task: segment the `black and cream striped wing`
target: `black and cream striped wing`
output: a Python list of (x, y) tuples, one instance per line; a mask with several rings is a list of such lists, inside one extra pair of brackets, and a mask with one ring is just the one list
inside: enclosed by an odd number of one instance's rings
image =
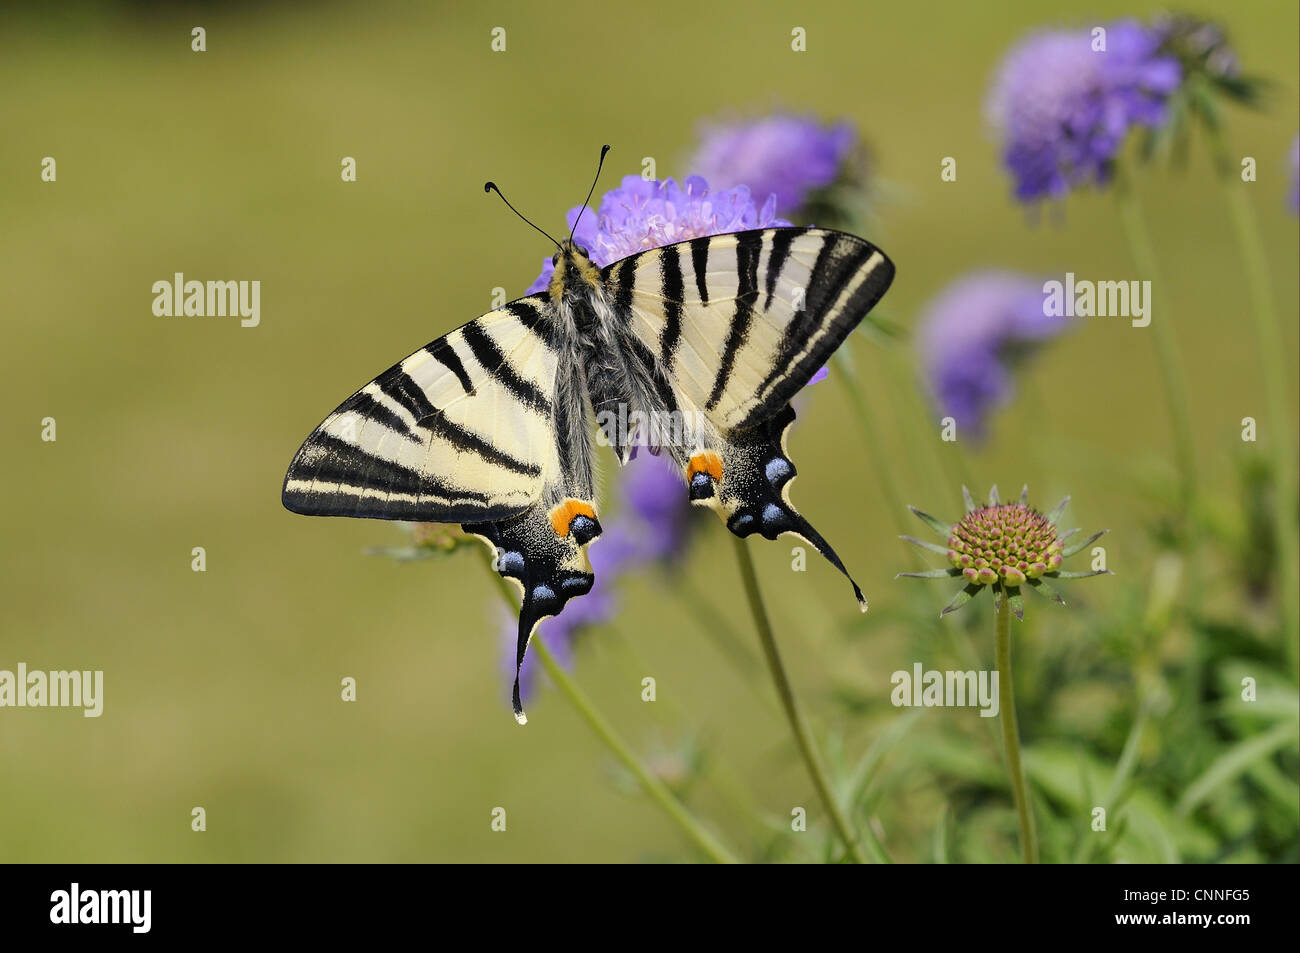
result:
[(702, 410), (722, 432), (744, 431), (773, 418), (824, 363), (887, 289), (895, 273), (892, 263), (877, 247), (855, 236), (827, 229), (788, 227), (748, 231), (692, 240), (642, 252), (613, 263), (603, 271), (619, 318), (628, 321), (640, 341), (656, 356), (680, 397)]
[(521, 513), (539, 499), (545, 482), (559, 471), (552, 414), (557, 358), (550, 336), (552, 306), (547, 295), (531, 295), (490, 312), (413, 353), (356, 392), (323, 421), (301, 446), (287, 472), (282, 495), (285, 507), (299, 514), (468, 523), (502, 520)]

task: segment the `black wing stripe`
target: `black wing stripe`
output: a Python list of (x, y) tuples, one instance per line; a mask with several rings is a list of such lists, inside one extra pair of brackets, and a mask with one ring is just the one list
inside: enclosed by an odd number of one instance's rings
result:
[(434, 413), (435, 409), (429, 401), (421, 387), (407, 374), (403, 371), (399, 365), (377, 379), (376, 384), (387, 396), (404, 408), (417, 420)]
[[(296, 466), (290, 469), (289, 480), (310, 479), (317, 482), (353, 486), (359, 489), (377, 489), (410, 495), (431, 495), (459, 502), (470, 502), (485, 506), (490, 501), (487, 495), (470, 489), (452, 486), (402, 464), (375, 456), (354, 445), (328, 434), (318, 434), (309, 446), (322, 457), (319, 462), (306, 468), (308, 472), (298, 473)], [(358, 477), (364, 470), (371, 474), (362, 479)]]
[(507, 362), (505, 356), (496, 344), (474, 321), (461, 328), (463, 337), (478, 363), (492, 374), (493, 378), (522, 402), (548, 417), (551, 415), (551, 401), (532, 382), (524, 379)]
[(708, 300), (707, 275), (710, 240), (708, 237), (692, 239), (690, 243), (691, 254), (696, 286), (701, 305), (708, 306)]
[(763, 310), (771, 309), (777, 283), (794, 241), (800, 233), (797, 229), (779, 229), (767, 234), (772, 235), (769, 255), (766, 272), (766, 297)]
[(465, 394), (469, 394), (473, 389), (472, 382), (462, 362), (453, 345), (446, 338), (442, 338), (425, 347), (425, 351), (433, 358), (453, 373), (459, 382)]
[(763, 243), (761, 232), (751, 231), (738, 235), (735, 251), (737, 263), (737, 291), (733, 316), (717, 374), (704, 409), (711, 410), (716, 406), (725, 390), (735, 364), (736, 356), (747, 339), (754, 315), (754, 307), (758, 298), (758, 265)]
[(494, 446), (482, 437), (449, 420), (443, 413), (439, 413), (419, 421), (418, 426), (427, 430), (450, 443), (459, 451), (474, 454), (497, 466), (515, 473), (536, 477), (541, 475), (540, 466), (520, 460)]
[(665, 322), (660, 334), (660, 360), (665, 371), (670, 371), (680, 339), (682, 327), (684, 285), (679, 254), (676, 247), (671, 246), (661, 250), (660, 256), (662, 275), (661, 290), (663, 301)]
[(365, 420), (379, 424), (413, 442), (421, 443), (420, 437), (411, 430), (406, 420), (369, 394), (363, 391), (356, 394), (344, 408), (344, 412), (353, 412)]

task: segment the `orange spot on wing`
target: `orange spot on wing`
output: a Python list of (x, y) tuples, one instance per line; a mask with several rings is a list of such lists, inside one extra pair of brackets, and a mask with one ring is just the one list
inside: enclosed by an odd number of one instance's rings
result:
[(691, 456), (687, 470), (687, 477), (688, 481), (692, 479), (696, 473), (702, 472), (708, 474), (715, 481), (720, 482), (723, 474), (722, 460), (717, 453), (707, 451)]
[(549, 517), (553, 528), (557, 535), (563, 538), (569, 535), (571, 523), (574, 518), (580, 515), (595, 519), (596, 515), (593, 507), (590, 503), (575, 499), (567, 499), (551, 510)]

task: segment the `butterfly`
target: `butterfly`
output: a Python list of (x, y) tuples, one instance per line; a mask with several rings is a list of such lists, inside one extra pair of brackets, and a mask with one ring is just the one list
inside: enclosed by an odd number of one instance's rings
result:
[(612, 447), (621, 465), (639, 444), (670, 457), (682, 474), (690, 503), (713, 508), (736, 536), (795, 534), (814, 547), (849, 580), (863, 612), (867, 601), (834, 550), (794, 507), (788, 489), (796, 473), (784, 441), (795, 414), (790, 401), (884, 294), (895, 275), (893, 263), (872, 243), (842, 232), (816, 227), (774, 227), (699, 238), (642, 251), (600, 268), (572, 237), (557, 243), (549, 286), (480, 316), (401, 360), (348, 398), (309, 435), (290, 464), (282, 489), (283, 505), (294, 513), (458, 524), (493, 548), (495, 569), (521, 587), (513, 705), (517, 722), (526, 724), (517, 675), (537, 624), (592, 588), (594, 578), (585, 548), (602, 533), (595, 500), (594, 451), (597, 440)]

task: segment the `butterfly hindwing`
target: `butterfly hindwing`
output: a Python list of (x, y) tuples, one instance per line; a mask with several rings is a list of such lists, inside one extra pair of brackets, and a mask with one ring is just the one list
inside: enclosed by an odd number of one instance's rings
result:
[(656, 357), (685, 404), (704, 412), (721, 432), (747, 430), (775, 416), (808, 381), (886, 291), (895, 273), (891, 262), (875, 245), (845, 233), (820, 228), (789, 227), (756, 230), (696, 239), (634, 254), (604, 269), (617, 314)]
[(548, 479), (558, 471), (552, 404), (558, 360), (544, 320), (553, 305), (546, 295), (531, 295), (484, 315), (417, 351), (360, 389), (322, 422), (299, 449), (286, 475), (282, 498), (287, 509), (304, 514), (443, 522), (484, 522), (517, 516), (538, 500)]

